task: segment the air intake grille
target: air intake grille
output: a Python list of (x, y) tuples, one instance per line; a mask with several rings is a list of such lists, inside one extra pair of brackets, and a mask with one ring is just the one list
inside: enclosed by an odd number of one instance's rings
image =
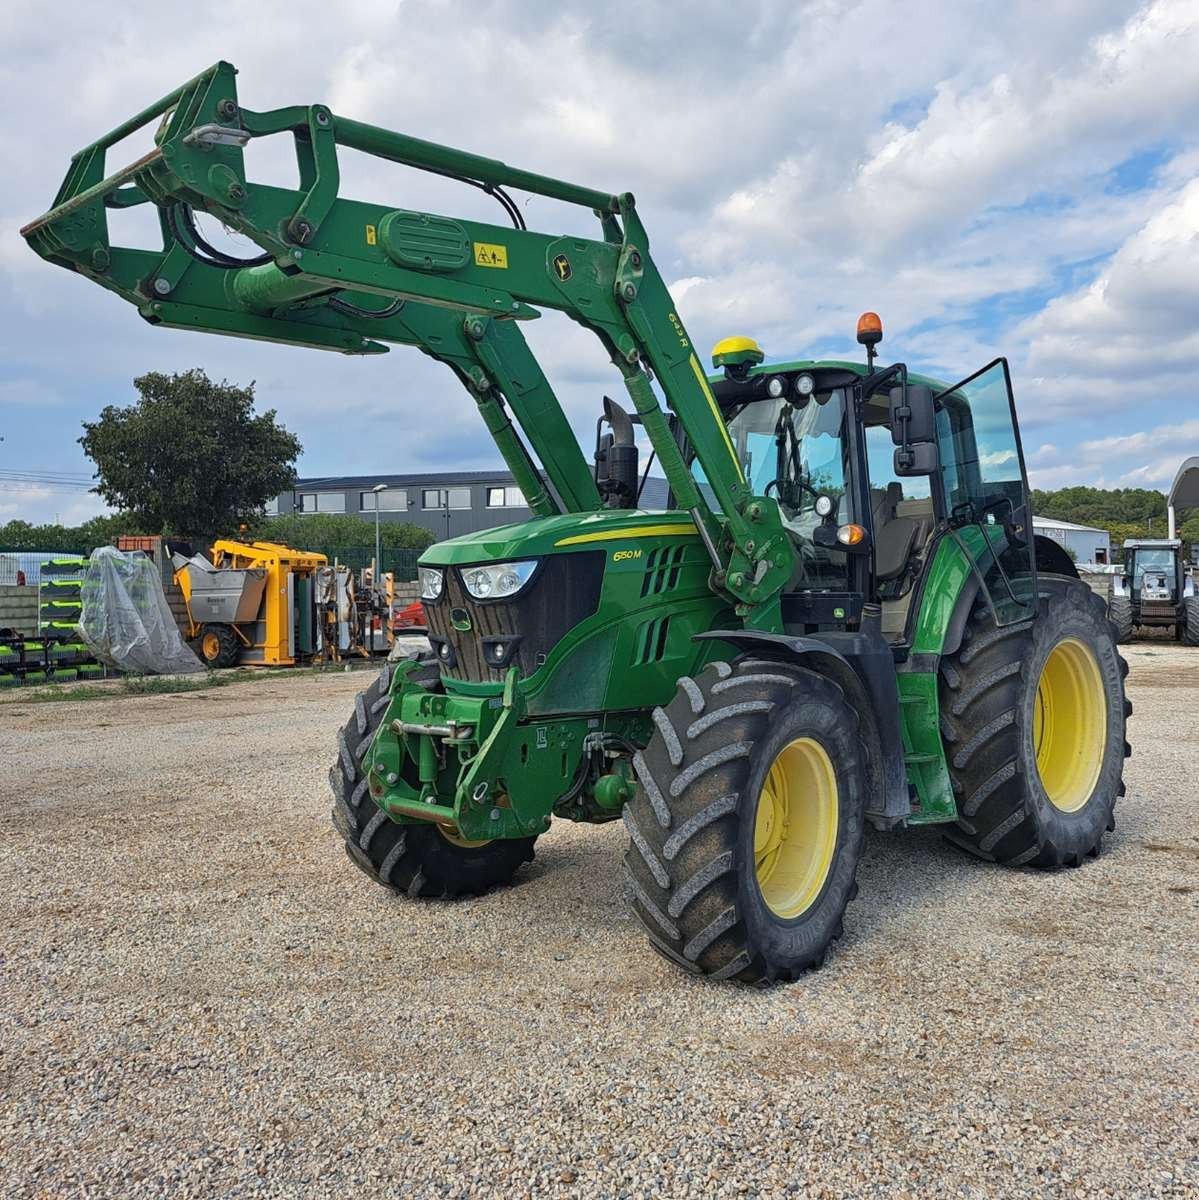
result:
[(681, 545), (658, 547), (651, 551), (647, 558), (641, 593), (642, 597), (660, 594), (674, 588), (678, 582), (682, 560), (686, 549), (685, 545)]
[(632, 661), (633, 665), (642, 665), (659, 661), (664, 657), (668, 640), (669, 616), (662, 616), (649, 621), (640, 626), (637, 633)]

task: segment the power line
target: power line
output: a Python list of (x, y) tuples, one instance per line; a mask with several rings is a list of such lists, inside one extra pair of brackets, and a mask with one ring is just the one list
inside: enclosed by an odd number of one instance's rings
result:
[(32, 492), (43, 492), (77, 494), (82, 494), (92, 491), (91, 487), (83, 484), (74, 484), (27, 480), (3, 479), (0, 483), (0, 491), (23, 494), (27, 495)]
[(84, 473), (32, 467), (14, 467), (12, 468), (0, 468), (0, 476), (17, 475), (29, 475), (54, 479), (65, 482), (81, 482), (90, 481), (94, 476)]

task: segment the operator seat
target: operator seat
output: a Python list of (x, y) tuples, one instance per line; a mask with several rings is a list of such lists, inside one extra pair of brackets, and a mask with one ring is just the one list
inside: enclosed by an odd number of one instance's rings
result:
[(931, 498), (904, 500), (901, 485), (894, 482), (888, 485), (886, 503), (875, 513), (875, 556), (876, 576), (882, 608), (882, 630), (884, 638), (892, 642), (903, 641), (915, 582), (919, 576), (923, 551), (935, 524)]
[(920, 528), (920, 523), (912, 517), (898, 515), (897, 510), (903, 499), (902, 485), (892, 480), (881, 492), (881, 498), (873, 507), (875, 562), (876, 579), (880, 584), (895, 580), (901, 576), (911, 557)]

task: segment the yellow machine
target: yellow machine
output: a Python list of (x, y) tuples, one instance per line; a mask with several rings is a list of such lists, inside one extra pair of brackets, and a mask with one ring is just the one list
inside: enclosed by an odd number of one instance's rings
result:
[(245, 543), (220, 539), (213, 544), (211, 562), (200, 555), (190, 558), (174, 555), (175, 578), (183, 593), (188, 615), (188, 636), (201, 659), (210, 667), (225, 667), (241, 663), (280, 666), (315, 657), (322, 650), (315, 605), (315, 573), (327, 564), (327, 556), (265, 542)]

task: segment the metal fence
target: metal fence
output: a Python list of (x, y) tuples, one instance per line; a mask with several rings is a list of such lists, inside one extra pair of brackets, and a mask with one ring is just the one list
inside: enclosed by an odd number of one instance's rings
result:
[[(39, 584), (42, 563), (58, 558), (89, 557), (93, 546), (81, 546), (66, 550), (32, 550), (0, 548), (0, 586), (14, 585), (22, 581), (30, 587)], [(422, 551), (413, 549), (389, 548), (385, 546), (381, 551), (383, 572), (391, 571), (397, 581), (411, 581), (417, 578), (417, 561)], [(305, 544), (302, 548), (308, 551), (325, 554), (331, 564), (335, 561), (357, 570), (369, 567), (374, 559), (374, 545), (331, 548)]]
[[(414, 549), (389, 548), (385, 546), (381, 550), (381, 569), (383, 573), (392, 572), (396, 581), (411, 581), (417, 579), (417, 560), (422, 552)], [(339, 547), (329, 548), (313, 545), (305, 545), (304, 549), (310, 552), (324, 554), (332, 565), (335, 561), (356, 571), (370, 566), (375, 556), (374, 546)]]
[(40, 580), (42, 564), (55, 559), (81, 557), (85, 559), (90, 555), (92, 546), (74, 548), (67, 550), (33, 550), (0, 548), (0, 586), (10, 586), (22, 583), (35, 588)]

